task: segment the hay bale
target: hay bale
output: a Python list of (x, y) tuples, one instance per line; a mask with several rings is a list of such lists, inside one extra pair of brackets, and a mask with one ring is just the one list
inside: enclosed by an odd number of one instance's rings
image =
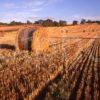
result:
[(27, 50), (31, 51), (33, 49), (31, 48), (33, 35), (36, 29), (31, 27), (24, 27), (26, 28), (22, 28), (19, 32), (17, 38), (17, 49), (20, 50)]
[[(35, 53), (44, 52), (48, 52), (49, 44), (50, 44), (49, 41), (50, 37), (49, 39), (48, 36), (49, 38), (48, 33), (50, 36), (49, 32), (49, 28), (45, 28), (41, 27), (43, 28), (39, 28), (35, 33), (33, 37), (32, 44), (32, 51), (37, 52)], [(52, 33), (51, 30), (50, 33)], [(50, 27), (50, 29), (51, 29), (51, 28)]]

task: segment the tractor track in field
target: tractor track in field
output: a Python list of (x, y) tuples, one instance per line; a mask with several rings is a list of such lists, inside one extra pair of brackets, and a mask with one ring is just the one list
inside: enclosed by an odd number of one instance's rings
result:
[[(50, 83), (49, 85), (45, 87), (45, 91), (41, 91), (41, 93), (45, 93), (43, 96), (41, 96), (42, 100), (44, 100), (46, 98), (46, 92), (49, 92), (51, 91), (48, 89), (51, 84), (51, 87), (53, 83), (54, 83), (58, 84), (65, 75), (66, 74), (67, 74), (66, 81), (67, 79), (68, 87), (68, 91), (70, 91), (70, 94), (68, 98), (66, 99), (71, 100), (99, 100), (100, 98), (100, 72), (99, 74), (100, 70), (100, 63), (99, 59), (100, 55), (100, 46), (99, 48), (100, 44), (99, 39), (95, 39), (91, 45), (85, 50), (84, 50), (83, 54), (80, 55), (82, 56), (79, 56), (66, 70), (68, 71), (65, 73), (63, 73), (62, 78), (57, 77), (51, 82)], [(59, 78), (59, 81), (55, 81), (58, 79)], [(38, 95), (38, 99), (40, 96), (40, 95)]]
[[(87, 59), (92, 55), (94, 48), (90, 49), (92, 50), (88, 50), (90, 51), (87, 56), (86, 55), (84, 60), (83, 58), (83, 62), (78, 66), (81, 66), (81, 69), (79, 69), (79, 77), (78, 75), (77, 80), (75, 86), (72, 90), (70, 97), (71, 100), (74, 99), (75, 100), (77, 95), (77, 92), (78, 90), (83, 76), (85, 68), (87, 68), (89, 66), (88, 61), (90, 64), (90, 61), (92, 61)], [(76, 63), (76, 65), (77, 65), (77, 64)], [(73, 81), (74, 81), (74, 80), (73, 79)]]

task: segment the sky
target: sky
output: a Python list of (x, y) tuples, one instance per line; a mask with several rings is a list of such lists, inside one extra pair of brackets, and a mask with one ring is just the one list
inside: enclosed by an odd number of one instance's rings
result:
[(49, 18), (57, 21), (61, 19), (70, 22), (74, 20), (81, 20), (82, 18), (94, 20), (100, 20), (100, 0), (0, 0), (0, 22), (9, 22), (15, 20), (15, 21), (19, 21), (26, 22), (28, 20), (32, 21), (33, 22), (40, 19), (45, 19)]

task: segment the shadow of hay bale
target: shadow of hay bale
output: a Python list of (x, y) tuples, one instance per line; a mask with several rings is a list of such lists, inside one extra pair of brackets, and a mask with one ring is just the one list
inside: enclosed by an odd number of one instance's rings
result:
[(14, 45), (4, 44), (0, 44), (0, 49), (8, 49), (15, 50), (16, 49)]

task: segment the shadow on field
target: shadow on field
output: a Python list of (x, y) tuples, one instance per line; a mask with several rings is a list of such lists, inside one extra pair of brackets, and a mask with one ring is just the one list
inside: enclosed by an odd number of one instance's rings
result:
[(15, 50), (16, 49), (14, 45), (4, 44), (0, 44), (0, 49), (8, 49)]
[(31, 51), (32, 51), (32, 46), (31, 48), (32, 44), (32, 42), (33, 32), (36, 30), (32, 30), (28, 35), (29, 40), (28, 41), (28, 50)]

